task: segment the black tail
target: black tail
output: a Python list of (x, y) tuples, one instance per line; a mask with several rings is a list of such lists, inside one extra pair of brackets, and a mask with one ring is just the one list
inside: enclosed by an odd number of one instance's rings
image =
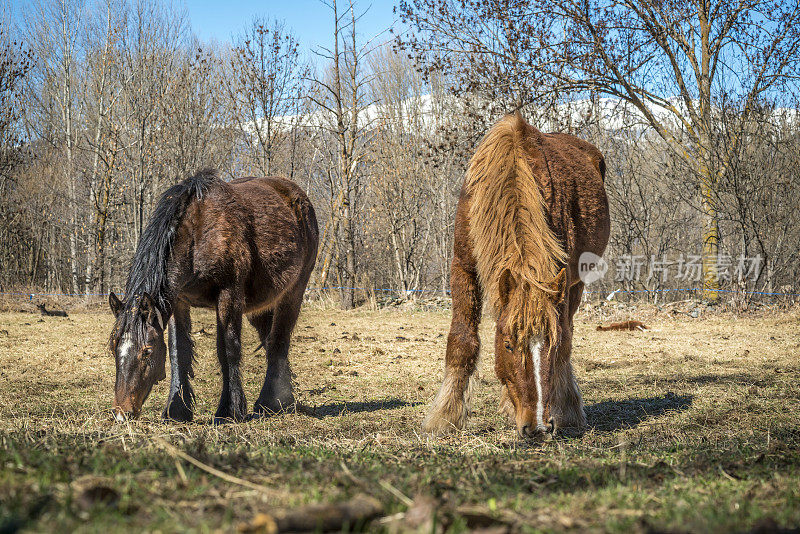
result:
[(194, 199), (202, 199), (209, 188), (220, 179), (214, 169), (203, 169), (193, 176), (169, 188), (161, 197), (139, 241), (133, 259), (125, 289), (125, 300), (129, 300), (132, 296), (148, 292), (161, 310), (168, 312), (170, 293), (167, 284), (167, 267), (171, 254), (176, 232), (190, 202)]

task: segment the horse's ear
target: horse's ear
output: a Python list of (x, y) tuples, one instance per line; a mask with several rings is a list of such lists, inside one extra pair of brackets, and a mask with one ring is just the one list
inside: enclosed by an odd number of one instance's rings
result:
[(151, 296), (146, 292), (142, 294), (139, 303), (139, 310), (141, 314), (146, 320), (150, 324), (163, 330), (164, 326), (162, 322), (162, 317), (160, 312)]
[(501, 273), (498, 282), (498, 290), (500, 302), (503, 307), (507, 305), (510, 299), (511, 294), (516, 287), (516, 281), (509, 269), (504, 269)]
[(123, 305), (119, 298), (115, 294), (114, 292), (109, 292), (109, 305), (113, 314), (118, 317)]
[(140, 314), (144, 316), (148, 316), (151, 312), (154, 305), (154, 302), (152, 298), (149, 294), (145, 292), (140, 297), (138, 305)]
[(551, 291), (550, 296), (556, 306), (564, 300), (566, 291), (566, 268), (562, 268), (560, 272), (547, 284), (550, 291)]

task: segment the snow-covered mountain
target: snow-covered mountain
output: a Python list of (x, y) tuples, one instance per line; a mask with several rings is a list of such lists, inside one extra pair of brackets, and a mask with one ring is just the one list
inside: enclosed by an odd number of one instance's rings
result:
[[(542, 131), (564, 131), (594, 125), (603, 130), (614, 132), (629, 131), (640, 133), (651, 128), (649, 121), (643, 112), (632, 104), (621, 99), (605, 97), (597, 99), (581, 99), (559, 103), (554, 109), (537, 117), (529, 118)], [(371, 129), (388, 123), (397, 126), (400, 122), (405, 129), (432, 131), (435, 127), (447, 123), (452, 115), (464, 109), (464, 103), (451, 96), (435, 98), (431, 93), (393, 103), (373, 103), (363, 107), (358, 114), (358, 127), (364, 129)], [(295, 126), (312, 129), (333, 127), (334, 115), (323, 108), (306, 114), (281, 116), (274, 119), (274, 124), (281, 128), (289, 129)], [(649, 106), (650, 111), (655, 119), (669, 128), (678, 128), (680, 124), (675, 112), (683, 116), (689, 116), (683, 99), (676, 98), (667, 100), (674, 111), (662, 106)], [(800, 118), (800, 110), (792, 108), (777, 108), (771, 112), (774, 125), (796, 124)], [(250, 122), (243, 130), (256, 134), (256, 123)], [(494, 122), (490, 117), (487, 122)]]

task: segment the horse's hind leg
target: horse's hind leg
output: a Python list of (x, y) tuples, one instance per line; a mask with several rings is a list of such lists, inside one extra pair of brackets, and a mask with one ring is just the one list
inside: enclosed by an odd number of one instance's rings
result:
[(163, 413), (163, 419), (184, 422), (192, 421), (193, 417), (194, 394), (189, 379), (193, 377), (192, 363), (193, 355), (193, 342), (191, 338), (191, 328), (190, 309), (188, 305), (181, 303), (176, 304), (168, 324), (169, 334), (168, 346), (171, 366), (171, 376), (170, 391), (167, 403)]
[(220, 402), (215, 415), (215, 422), (223, 422), (227, 420), (240, 421), (244, 420), (247, 412), (245, 395), (242, 388), (240, 371), (241, 351), (241, 343), (240, 339), (242, 316), (242, 306), (230, 291), (223, 291), (218, 298), (217, 307), (217, 353), (221, 369), (223, 381)]
[(266, 349), (268, 342), (268, 337), (272, 326), (274, 314), (272, 310), (269, 310), (248, 316), (248, 320), (252, 326), (256, 329), (262, 347)]
[(447, 343), (444, 380), (423, 423), (424, 432), (438, 433), (453, 429), (463, 428), (470, 408), (472, 383), (472, 376), (477, 367), (480, 345), (478, 330), (481, 315), (482, 297), (473, 262), (454, 257), (451, 275), (452, 299), (452, 321)]
[(256, 317), (251, 320), (261, 336), (267, 353), (267, 369), (265, 379), (258, 399), (254, 405), (254, 413), (259, 414), (277, 413), (293, 409), (295, 405), (288, 354), (291, 335), (297, 320), (302, 302), (303, 291), (295, 295), (289, 295), (279, 302), (272, 313), (271, 323), (267, 327), (268, 322), (265, 317), (260, 319)]

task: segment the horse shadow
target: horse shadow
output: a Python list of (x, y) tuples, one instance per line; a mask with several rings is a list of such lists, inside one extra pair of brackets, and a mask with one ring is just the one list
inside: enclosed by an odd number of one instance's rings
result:
[[(249, 414), (245, 420), (252, 421), (270, 418), (294, 412), (319, 419), (344, 415), (350, 413), (375, 412), (383, 410), (392, 410), (407, 407), (414, 407), (425, 403), (418, 401), (407, 401), (396, 398), (391, 398), (382, 400), (352, 401), (333, 402), (315, 406), (298, 402), (291, 410), (277, 413)], [(201, 423), (215, 426), (233, 423), (233, 420), (219, 420), (214, 417)]]
[(610, 432), (622, 429), (634, 427), (646, 421), (660, 416), (671, 411), (686, 411), (691, 405), (694, 398), (690, 395), (679, 395), (669, 392), (662, 396), (643, 398), (635, 398), (616, 401), (603, 401), (585, 407), (588, 430), (594, 430), (604, 432)]
[(313, 417), (320, 419), (328, 417), (340, 416), (347, 413), (352, 413), (375, 412), (383, 410), (393, 410), (406, 407), (414, 407), (425, 403), (418, 401), (408, 401), (396, 398), (388, 398), (390, 399), (376, 400), (332, 402), (316, 406), (310, 406), (304, 405), (298, 406), (298, 412)]

